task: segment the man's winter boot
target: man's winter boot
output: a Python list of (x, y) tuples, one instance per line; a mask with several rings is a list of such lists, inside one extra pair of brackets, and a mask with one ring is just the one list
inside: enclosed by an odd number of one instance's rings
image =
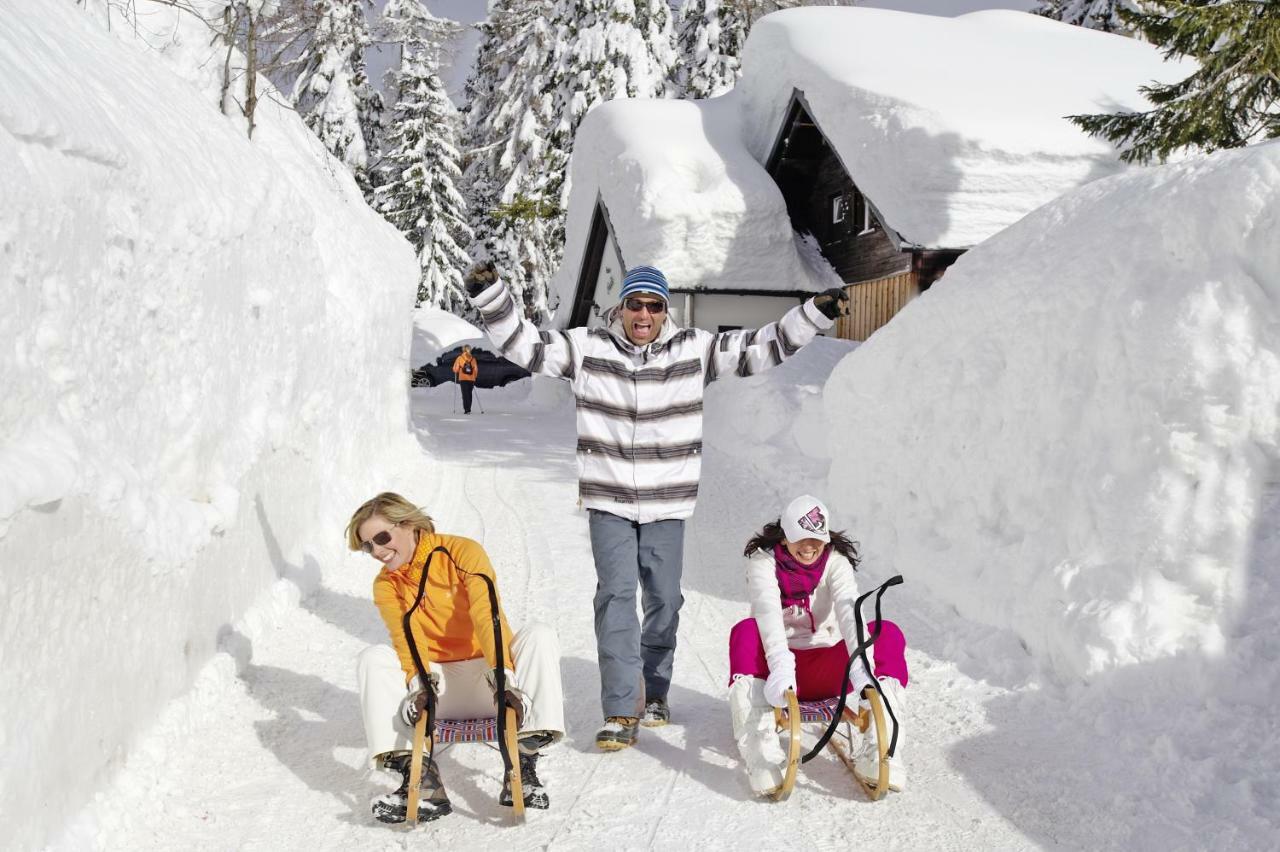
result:
[(607, 751), (615, 751), (629, 747), (635, 743), (638, 733), (639, 721), (638, 717), (629, 717), (613, 716), (607, 718), (603, 727), (598, 731), (595, 742), (598, 748)]
[[(525, 807), (539, 809), (549, 809), (549, 797), (545, 789), (541, 784), (536, 772), (537, 761), (539, 757), (538, 753), (528, 754), (522, 752), (519, 756), (519, 764), (522, 790)], [(507, 806), (513, 806), (513, 799), (508, 778), (504, 782), (499, 801), (500, 805)]]
[(772, 707), (764, 697), (764, 680), (741, 675), (730, 685), (729, 698), (733, 735), (746, 767), (751, 788), (758, 796), (772, 795), (783, 785), (782, 767), (786, 758), (778, 739)]
[[(860, 780), (873, 786), (878, 783), (880, 764), (878, 741), (876, 728), (873, 722), (868, 728), (857, 751), (853, 755), (854, 771)], [(905, 721), (905, 689), (896, 678), (886, 676), (879, 680), (883, 700), (886, 706), (885, 713), (886, 733), (891, 739), (895, 725), (894, 716), (900, 724)], [(889, 766), (889, 789), (899, 793), (905, 785), (907, 772), (903, 761), (904, 736), (902, 727), (899, 723), (894, 755), (886, 758)], [(893, 712), (891, 717), (889, 710), (890, 706)]]
[(670, 721), (670, 711), (666, 699), (660, 698), (654, 698), (646, 701), (640, 724), (646, 727), (659, 727), (667, 725)]
[[(373, 802), (372, 811), (377, 820), (387, 823), (400, 823), (405, 821), (407, 813), (407, 799), (411, 768), (411, 753), (401, 752), (385, 758), (384, 765), (387, 769), (402, 772), (402, 783), (396, 790), (379, 797)], [(423, 822), (432, 821), (450, 813), (452, 809), (438, 771), (435, 761), (424, 758), (419, 788), (418, 821)]]

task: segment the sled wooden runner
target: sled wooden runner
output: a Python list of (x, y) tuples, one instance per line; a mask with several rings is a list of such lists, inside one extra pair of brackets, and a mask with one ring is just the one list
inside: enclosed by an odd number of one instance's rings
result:
[(410, 775), (407, 799), (406, 825), (411, 826), (416, 825), (418, 816), (419, 797), (418, 793), (422, 775), (422, 766), (426, 740), (427, 713), (421, 713), (415, 726), (414, 741), (410, 769)]
[(788, 689), (786, 693), (787, 707), (786, 711), (775, 711), (775, 717), (781, 715), (789, 731), (789, 746), (783, 784), (774, 792), (773, 797), (776, 801), (783, 801), (788, 798), (795, 786), (801, 757), (801, 726), (802, 720), (796, 695), (794, 690)]
[(883, 702), (877, 690), (868, 690), (868, 699), (871, 709), (870, 714), (864, 709), (851, 721), (864, 735), (870, 725), (874, 723), (877, 734), (877, 745), (879, 756), (879, 771), (877, 781), (874, 785), (863, 779), (856, 771), (851, 757), (834, 736), (828, 744), (829, 748), (836, 754), (867, 793), (871, 801), (878, 801), (888, 790), (890, 769), (886, 760), (888, 731), (883, 708)]
[[(873, 689), (866, 694), (871, 710), (864, 709), (856, 713), (849, 707), (844, 708), (842, 722), (857, 728), (865, 735), (870, 725), (875, 725), (879, 755), (879, 774), (874, 784), (865, 780), (856, 772), (852, 757), (842, 741), (848, 741), (845, 732), (834, 736), (827, 742), (827, 748), (838, 757), (873, 802), (879, 800), (889, 788), (889, 766), (885, 758), (888, 747), (888, 731), (883, 702), (878, 692)], [(773, 794), (774, 800), (783, 801), (789, 797), (796, 783), (801, 751), (801, 723), (806, 722), (829, 722), (834, 714), (836, 701), (799, 703), (793, 692), (787, 691), (788, 705), (786, 709), (775, 709), (775, 720), (779, 732), (785, 732), (789, 738), (788, 762), (782, 785)]]
[(514, 709), (510, 707), (505, 707), (505, 730), (506, 750), (511, 759), (512, 765), (508, 772), (508, 780), (512, 795), (512, 801), (513, 813), (518, 820), (523, 821), (525, 816), (525, 809), (520, 768), (518, 745), (517, 717)]

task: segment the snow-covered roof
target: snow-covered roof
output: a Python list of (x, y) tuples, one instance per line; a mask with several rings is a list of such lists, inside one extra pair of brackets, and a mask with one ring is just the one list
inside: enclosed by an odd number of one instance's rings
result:
[(935, 248), (969, 248), (1073, 187), (1124, 169), (1113, 146), (1086, 134), (1064, 118), (1068, 114), (1147, 108), (1138, 87), (1153, 80), (1174, 81), (1190, 72), (1186, 65), (1165, 62), (1152, 45), (1012, 11), (989, 11), (948, 18), (875, 9), (810, 7), (771, 14), (756, 24), (744, 50), (744, 75), (734, 91), (710, 101), (627, 100), (605, 103), (586, 116), (575, 140), (564, 261), (552, 285), (560, 298), (556, 322), (568, 321), (597, 201), (604, 203), (626, 265), (651, 264), (663, 269), (675, 289), (818, 290), (830, 285), (834, 273), (793, 232), (782, 194), (764, 168), (797, 90), (857, 185), (872, 201), (885, 224), (909, 244)]
[(742, 99), (747, 147), (759, 162), (768, 158), (794, 90), (800, 90), (815, 120), (860, 189), (871, 199), (887, 224), (909, 243), (935, 248), (965, 248), (982, 241), (1044, 203), (1081, 184), (1122, 170), (1115, 147), (1078, 129), (1065, 115), (1150, 109), (1138, 88), (1154, 80), (1173, 83), (1193, 70), (1185, 63), (1168, 63), (1153, 45), (1013, 11), (986, 11), (950, 18), (873, 9), (812, 7), (771, 14), (756, 24), (744, 50), (744, 74), (735, 91)]
[(571, 170), (572, 189), (569, 206), (564, 260), (553, 284), (561, 298), (555, 320), (566, 322), (587, 247), (587, 238), (597, 200), (603, 202), (626, 265), (651, 264), (663, 270), (674, 289), (812, 290), (816, 287), (793, 233), (783, 197), (776, 184), (743, 145), (736, 99), (731, 95), (706, 101), (636, 99), (609, 101), (589, 112), (578, 130)]

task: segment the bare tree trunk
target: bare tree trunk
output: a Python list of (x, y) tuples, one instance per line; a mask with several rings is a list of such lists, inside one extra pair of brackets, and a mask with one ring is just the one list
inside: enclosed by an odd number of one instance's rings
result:
[(248, 135), (251, 140), (255, 126), (255, 112), (258, 99), (256, 89), (257, 63), (257, 27), (258, 23), (257, 16), (250, 11), (247, 24), (247, 42), (246, 99), (243, 111), (248, 121)]
[(227, 43), (227, 51), (225, 56), (220, 101), (220, 109), (224, 115), (227, 114), (227, 103), (228, 93), (231, 83), (231, 61), (233, 53), (235, 40), (235, 24), (232, 5), (228, 5), (224, 10), (224, 28), (223, 35)]

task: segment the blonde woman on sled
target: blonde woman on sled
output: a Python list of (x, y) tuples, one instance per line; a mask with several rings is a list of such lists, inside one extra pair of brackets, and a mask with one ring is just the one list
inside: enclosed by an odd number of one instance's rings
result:
[[(827, 507), (815, 497), (805, 495), (792, 500), (777, 522), (769, 523), (746, 544), (747, 577), (751, 616), (734, 625), (729, 639), (730, 677), (729, 697), (734, 738), (746, 767), (752, 791), (761, 796), (776, 796), (783, 787), (785, 756), (777, 735), (774, 708), (787, 708), (787, 690), (794, 690), (799, 701), (814, 701), (840, 697), (846, 670), (850, 679), (849, 707), (875, 688), (861, 658), (849, 669), (850, 653), (858, 646), (855, 569), (859, 561), (856, 546), (843, 532), (831, 532)], [(873, 668), (884, 700), (893, 710), (885, 715), (887, 736), (892, 737), (893, 727), (904, 718), (908, 674), (903, 634), (896, 624), (885, 620), (866, 624), (867, 636), (880, 632), (872, 648)], [(854, 773), (864, 785), (875, 786), (880, 773), (880, 753), (874, 724), (869, 727), (851, 761)], [(888, 789), (898, 791), (905, 785), (906, 771), (902, 761), (903, 733), (898, 729), (894, 755), (886, 758), (889, 770)]]
[[(550, 626), (532, 621), (513, 635), (497, 597), (493, 568), (483, 547), (473, 540), (437, 532), (429, 515), (400, 495), (385, 491), (358, 507), (345, 530), (350, 549), (366, 552), (382, 565), (373, 583), (373, 599), (387, 626), (391, 645), (372, 645), (359, 655), (356, 672), (371, 762), (402, 775), (400, 788), (375, 800), (372, 815), (381, 822), (402, 823), (408, 815), (424, 822), (437, 819), (453, 811), (434, 758), (422, 761), (417, 804), (410, 808), (411, 751), (417, 723), (427, 708), (427, 686), (418, 672), (412, 646), (423, 659), (437, 702), (436, 717), (442, 720), (494, 716), (500, 706), (515, 709), (518, 753), (510, 758), (517, 763), (523, 807), (547, 809), (550, 798), (535, 773), (540, 752), (564, 736), (563, 699), (556, 634)], [(514, 806), (512, 788), (506, 780), (498, 801), (502, 806)], [(502, 661), (503, 696), (498, 696), (498, 660)], [(494, 633), (494, 620), (500, 624), (501, 648)]]

